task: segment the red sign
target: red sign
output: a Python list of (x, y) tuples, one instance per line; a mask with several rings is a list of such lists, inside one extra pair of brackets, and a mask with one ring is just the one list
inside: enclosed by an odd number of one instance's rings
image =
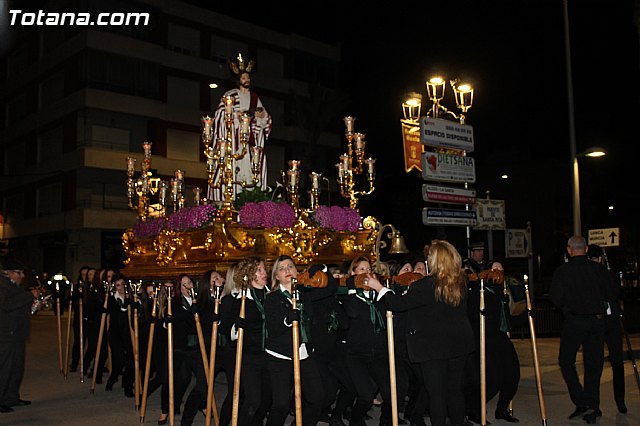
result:
[(402, 130), (404, 151), (405, 169), (408, 174), (413, 168), (414, 168), (421, 172), (422, 171), (421, 162), (421, 157), (423, 150), (423, 146), (420, 140), (420, 128), (418, 124), (413, 125), (402, 122), (401, 124)]

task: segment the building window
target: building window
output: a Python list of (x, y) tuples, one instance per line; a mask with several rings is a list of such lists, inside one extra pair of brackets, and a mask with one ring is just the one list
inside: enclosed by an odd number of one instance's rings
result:
[(130, 131), (126, 129), (117, 128), (98, 125), (92, 125), (91, 130), (92, 134), (91, 139), (91, 146), (112, 150), (116, 150), (129, 151), (130, 143)]
[(24, 193), (20, 192), (20, 193), (15, 194), (4, 197), (3, 207), (4, 219), (5, 223), (13, 223), (24, 219)]
[(14, 124), (25, 117), (27, 114), (27, 98), (25, 93), (21, 93), (15, 97), (7, 103), (7, 112), (6, 116), (8, 125)]
[(82, 74), (83, 84), (90, 88), (105, 90), (136, 96), (140, 96), (159, 100), (159, 64), (130, 57), (93, 50), (87, 50), (84, 58)]
[(62, 69), (40, 83), (39, 88), (40, 99), (39, 100), (39, 108), (41, 109), (63, 98), (64, 96), (64, 74)]
[(36, 212), (37, 216), (44, 216), (61, 212), (62, 210), (62, 198), (61, 193), (62, 186), (60, 182), (48, 185), (47, 185), (37, 189), (36, 194)]
[(173, 129), (167, 129), (167, 159), (193, 161), (199, 161), (199, 152), (200, 135), (199, 133), (184, 131)]
[(169, 106), (199, 110), (200, 108), (200, 86), (199, 82), (171, 76), (167, 76), (167, 103)]
[(49, 161), (57, 158), (61, 156), (63, 151), (63, 131), (62, 126), (59, 126), (42, 133), (38, 135), (38, 142), (37, 159), (38, 163)]
[(26, 152), (24, 144), (21, 143), (16, 145), (6, 148), (4, 158), (5, 162), (4, 166), (5, 174), (8, 175), (18, 175), (23, 173), (25, 166), (25, 162)]
[(214, 35), (211, 35), (211, 44), (210, 59), (218, 62), (226, 66), (228, 60), (237, 58), (238, 54), (241, 53), (245, 55), (248, 50), (248, 44)]
[(200, 48), (200, 31), (180, 25), (175, 24), (170, 22), (168, 25), (168, 48), (173, 51), (192, 56), (199, 56)]

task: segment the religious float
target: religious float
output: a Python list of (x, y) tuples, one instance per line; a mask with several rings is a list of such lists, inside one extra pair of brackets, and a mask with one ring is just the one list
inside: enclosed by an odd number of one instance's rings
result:
[[(208, 179), (208, 195), (219, 191), (219, 201), (202, 197), (200, 188), (194, 188), (193, 206), (185, 206), (184, 172), (178, 169), (168, 183), (151, 174), (151, 142), (143, 142), (144, 155), (139, 173), (135, 169), (136, 159), (127, 157), (127, 182), (129, 207), (137, 212), (138, 223), (123, 233), (122, 242), (126, 258), (123, 273), (132, 280), (149, 279), (153, 280), (172, 279), (185, 272), (197, 276), (211, 269), (225, 272), (231, 264), (249, 256), (261, 256), (269, 267), (278, 256), (289, 254), (300, 268), (314, 263), (341, 263), (361, 255), (368, 256), (378, 267), (381, 249), (386, 246), (383, 235), (392, 241), (389, 253), (407, 251), (399, 232), (390, 224), (383, 225), (373, 216), (362, 218), (357, 207), (359, 197), (374, 192), (375, 159), (365, 157), (365, 135), (354, 131), (355, 117), (344, 117), (347, 149), (336, 166), (338, 184), (341, 196), (349, 200), (349, 207), (318, 205), (322, 174), (311, 172), (308, 208), (301, 208), (298, 195), (301, 175), (300, 161), (289, 160), (289, 169), (282, 172), (283, 190), (279, 198), (242, 202), (243, 194), (255, 193), (269, 194), (261, 189), (261, 164), (264, 160), (261, 147), (250, 145), (252, 115), (242, 113), (240, 125), (234, 128), (234, 99), (228, 95), (221, 99), (227, 136), (214, 139), (214, 119), (208, 116), (202, 117), (202, 134)], [(240, 162), (248, 158), (250, 167), (250, 178), (240, 178)], [(356, 190), (356, 179), (363, 181), (364, 190)], [(236, 145), (235, 134), (241, 142)], [(384, 235), (386, 227), (391, 231)]]

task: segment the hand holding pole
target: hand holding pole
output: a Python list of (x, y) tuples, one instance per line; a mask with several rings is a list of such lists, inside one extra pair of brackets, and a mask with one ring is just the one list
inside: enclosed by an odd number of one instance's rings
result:
[[(298, 320), (292, 320), (292, 356), (293, 360), (294, 382), (295, 417), (296, 426), (302, 426), (302, 399), (301, 382), (300, 359), (300, 354), (299, 349), (300, 345), (299, 332), (299, 324)], [(292, 296), (292, 310), (298, 310), (297, 304), (299, 295), (298, 296), (297, 282), (296, 278), (292, 278), (291, 284)]]
[[(241, 373), (244, 331), (244, 327), (239, 327), (237, 331), (238, 335), (236, 350), (236, 356), (234, 378), (233, 396), (232, 415), (232, 426), (237, 426), (238, 422), (238, 416), (240, 392)], [(240, 307), (239, 318), (244, 319), (245, 317), (245, 310), (246, 294), (248, 282), (248, 278), (246, 274), (243, 278), (241, 293), (241, 303)]]

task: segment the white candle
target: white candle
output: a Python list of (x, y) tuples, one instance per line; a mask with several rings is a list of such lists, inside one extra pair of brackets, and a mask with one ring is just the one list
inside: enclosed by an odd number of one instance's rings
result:
[(370, 174), (374, 174), (375, 170), (375, 162), (376, 160), (372, 158), (368, 158), (366, 161), (368, 169), (368, 173)]
[(365, 134), (361, 133), (356, 133), (354, 136), (356, 140), (356, 149), (360, 150), (364, 150), (365, 149), (366, 141), (364, 140)]
[(345, 123), (347, 133), (352, 133), (354, 128), (355, 117), (348, 116), (343, 119)]
[(225, 141), (221, 139), (220, 144), (219, 150), (220, 152), (219, 157), (221, 158), (225, 158), (227, 155), (227, 146)]
[(350, 160), (351, 158), (352, 157), (347, 154), (342, 154), (340, 157), (341, 160), (343, 165), (342, 167), (344, 171), (349, 171), (351, 167)]
[(144, 155), (145, 158), (150, 158), (151, 156), (151, 149), (152, 143), (147, 141), (146, 141), (141, 145), (143, 145)]
[(127, 172), (129, 176), (132, 176), (134, 173), (136, 159), (131, 157), (127, 157), (126, 162), (127, 160)]
[(261, 159), (262, 151), (262, 147), (260, 147), (254, 146), (256, 147), (252, 147), (252, 156), (251, 160), (253, 165), (256, 166), (260, 163)]
[(241, 132), (246, 135), (249, 133), (250, 129), (251, 116), (250, 116), (247, 114), (243, 114), (242, 117), (242, 125)]
[(231, 115), (233, 111), (234, 98), (232, 96), (228, 95), (226, 96), (224, 96), (225, 111), (227, 115)]
[(204, 128), (203, 132), (206, 138), (211, 139), (213, 119), (207, 115), (207, 116), (201, 118), (201, 120), (204, 126)]

